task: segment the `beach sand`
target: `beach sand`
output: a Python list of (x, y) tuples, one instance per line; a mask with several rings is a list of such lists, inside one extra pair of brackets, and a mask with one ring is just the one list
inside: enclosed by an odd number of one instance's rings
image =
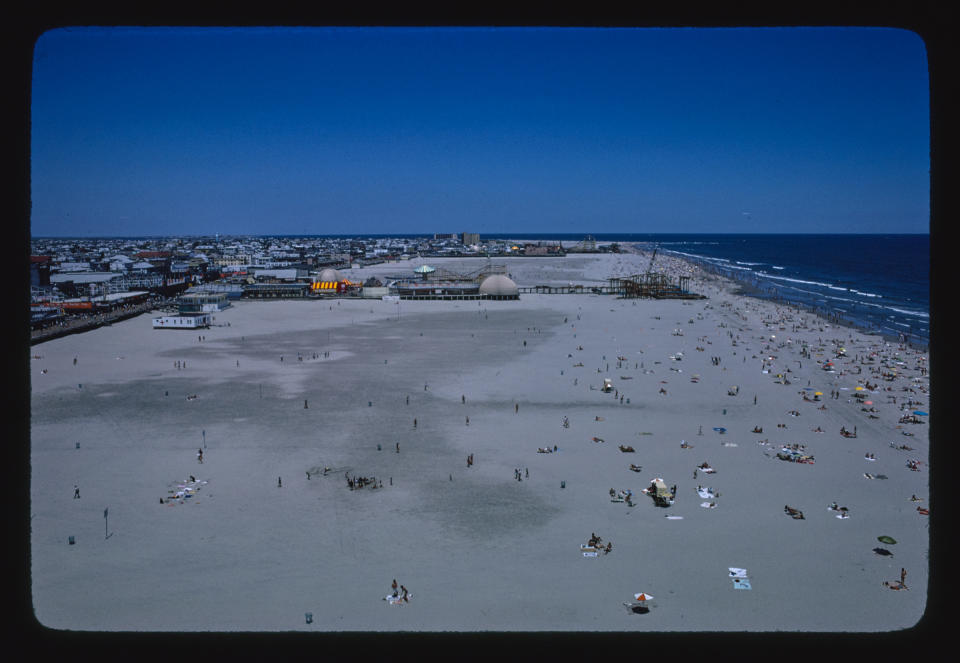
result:
[[(632, 300), (596, 295), (522, 295), (520, 301), (238, 301), (205, 330), (152, 330), (149, 315), (31, 347), (31, 580), (35, 617), (51, 629), (98, 631), (885, 631), (912, 627), (927, 606), (929, 523), (916, 506), (929, 507), (929, 424), (899, 424), (903, 412), (929, 411), (928, 355), (817, 319), (809, 313), (735, 295), (735, 285), (664, 257), (658, 264), (693, 275), (689, 288), (708, 296), (702, 300)], [(596, 281), (646, 270), (646, 255), (605, 254), (503, 260), (518, 285)], [(656, 476), (678, 489), (674, 506), (660, 509), (642, 492)], [(396, 263), (347, 272), (350, 279), (408, 272), (415, 264)], [(782, 444), (802, 444), (815, 464), (784, 462), (775, 456)], [(585, 558), (579, 549), (594, 532), (613, 545), (611, 553)], [(384, 599), (394, 578), (413, 594), (408, 604), (392, 605)], [(160, 502), (192, 475), (202, 484), (192, 497)], [(647, 614), (632, 614), (623, 605), (641, 591), (654, 595)], [(345, 477), (375, 477), (382, 487), (350, 490)], [(746, 568), (751, 590), (734, 590), (730, 568)], [(702, 508), (698, 485), (719, 491), (715, 508)], [(632, 490), (634, 506), (611, 501), (610, 490)], [(866, 380), (873, 413), (853, 397)], [(882, 583), (898, 580), (905, 567), (908, 591), (892, 591)], [(477, 269), (478, 261), (449, 260), (451, 268)], [(785, 515), (785, 504), (804, 511), (803, 521)], [(848, 507), (850, 518), (837, 519), (832, 502)], [(857, 429), (857, 438), (842, 438), (840, 428)], [(692, 472), (706, 461), (716, 473)], [(599, 389), (609, 377), (617, 395)], [(888, 382), (876, 370), (898, 375)]]

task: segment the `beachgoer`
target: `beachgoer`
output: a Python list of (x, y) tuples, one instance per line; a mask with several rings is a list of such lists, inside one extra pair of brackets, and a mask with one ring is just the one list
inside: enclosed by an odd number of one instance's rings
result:
[(80, 498), (80, 494), (79, 489), (77, 485), (75, 485), (74, 495), (74, 499), (78, 499)]
[(277, 483), (278, 488), (282, 487), (282, 481), (281, 477), (278, 477), (278, 485)]

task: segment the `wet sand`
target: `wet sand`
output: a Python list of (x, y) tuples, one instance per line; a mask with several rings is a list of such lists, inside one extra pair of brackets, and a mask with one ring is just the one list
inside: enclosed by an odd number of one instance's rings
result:
[[(705, 301), (622, 300), (598, 295), (523, 295), (520, 301), (390, 302), (375, 300), (237, 302), (205, 330), (152, 330), (149, 315), (31, 347), (31, 482), (32, 591), (36, 618), (50, 629), (102, 631), (886, 631), (914, 626), (926, 606), (928, 520), (916, 507), (929, 507), (929, 424), (899, 424), (903, 412), (929, 411), (928, 355), (818, 320), (808, 313), (737, 296), (733, 284), (664, 258), (669, 270), (687, 270)], [(593, 281), (646, 270), (646, 256), (625, 254), (506, 260), (511, 277), (520, 285)], [(663, 510), (641, 492), (656, 476), (677, 487), (676, 503)], [(587, 559), (578, 549), (594, 532), (612, 543), (612, 552)], [(803, 444), (814, 464), (784, 462), (775, 456), (783, 444)], [(415, 263), (396, 263), (348, 272), (350, 279), (409, 271)], [(622, 604), (641, 591), (654, 595), (649, 614), (630, 614)], [(394, 577), (413, 594), (405, 606), (384, 602)], [(192, 475), (205, 484), (189, 499), (168, 499)], [(382, 480), (383, 488), (349, 490), (345, 475)], [(729, 567), (747, 568), (751, 590), (734, 590)], [(715, 508), (703, 508), (698, 485), (719, 491)], [(610, 491), (632, 490), (634, 507), (611, 501)], [(906, 567), (908, 591), (891, 591), (882, 582), (897, 580)], [(864, 405), (853, 397), (865, 380), (871, 385)], [(804, 511), (803, 521), (785, 515), (784, 504)], [(849, 519), (827, 508), (833, 501), (849, 508)], [(604, 377), (611, 379), (617, 394), (600, 392)], [(717, 471), (692, 477), (705, 461)], [(857, 438), (842, 438), (839, 428), (857, 429)]]

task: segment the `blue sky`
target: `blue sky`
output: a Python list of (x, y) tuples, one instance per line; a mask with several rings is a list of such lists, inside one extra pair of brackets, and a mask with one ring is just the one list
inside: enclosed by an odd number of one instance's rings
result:
[(907, 30), (881, 28), (644, 29), (514, 28), (71, 28), (46, 32), (36, 41), (31, 106), (31, 234), (37, 236), (510, 232), (614, 233), (701, 232), (927, 232), (929, 228), (929, 95), (926, 50), (921, 37)]

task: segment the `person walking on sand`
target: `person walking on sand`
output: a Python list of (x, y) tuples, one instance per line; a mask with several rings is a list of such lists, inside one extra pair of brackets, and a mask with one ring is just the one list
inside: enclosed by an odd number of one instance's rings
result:
[(282, 481), (281, 477), (278, 477), (278, 481), (277, 485), (279, 489), (280, 488), (282, 487)]
[(74, 499), (78, 499), (80, 498), (80, 494), (79, 489), (77, 485), (75, 485), (74, 488)]
[(396, 597), (398, 594), (398, 584), (396, 579), (393, 579), (391, 587), (392, 589), (392, 596)]
[(198, 462), (202, 464), (203, 462), (203, 453), (202, 449), (198, 449), (198, 453), (197, 456)]

